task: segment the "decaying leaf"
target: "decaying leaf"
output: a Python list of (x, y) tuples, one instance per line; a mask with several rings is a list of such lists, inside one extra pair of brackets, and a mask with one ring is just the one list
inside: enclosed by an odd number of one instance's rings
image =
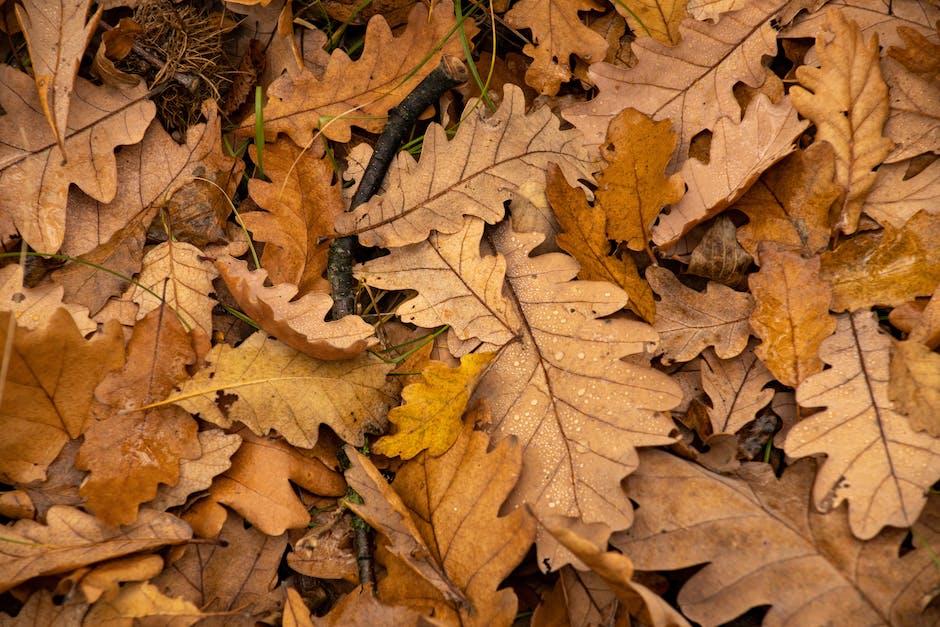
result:
[(216, 260), (216, 266), (229, 289), (244, 313), (254, 320), (260, 327), (287, 345), (313, 358), (328, 360), (347, 359), (361, 353), (376, 343), (373, 328), (360, 317), (351, 315), (335, 321), (325, 321), (334, 300), (326, 293), (309, 293), (297, 299), (297, 287), (287, 283), (277, 284), (269, 287), (264, 284), (269, 274), (263, 269), (249, 271), (246, 263), (225, 254)]
[[(807, 507), (814, 466), (808, 460), (789, 466), (779, 481), (768, 464), (744, 464), (735, 477), (724, 477), (661, 451), (642, 451), (639, 469), (627, 480), (626, 492), (639, 504), (632, 529), (614, 537), (614, 543), (642, 570), (670, 570), (708, 563), (687, 581), (678, 595), (678, 603), (687, 618), (705, 626), (720, 626), (753, 607), (769, 605), (763, 624), (839, 624), (849, 617), (859, 624), (929, 624), (937, 620), (937, 608), (924, 609), (922, 603), (933, 596), (933, 587), (940, 583), (940, 572), (930, 563), (929, 548), (922, 546), (899, 557), (898, 550), (907, 530), (893, 530), (865, 543), (853, 537), (842, 511), (822, 515)], [(917, 536), (934, 547), (940, 539), (933, 514), (915, 527)]]
[(130, 624), (141, 620), (152, 619), (160, 619), (168, 622), (175, 626), (187, 627), (201, 621), (205, 616), (196, 605), (181, 598), (172, 598), (162, 593), (159, 588), (149, 583), (132, 583), (121, 588), (117, 596), (112, 599), (103, 599), (94, 604), (83, 618), (89, 624), (121, 624), (125, 621)]
[(708, 412), (714, 434), (735, 433), (748, 423), (755, 419), (756, 413), (769, 404), (774, 394), (773, 390), (764, 387), (774, 379), (772, 375), (760, 360), (756, 358), (753, 350), (748, 349), (735, 358), (727, 360), (718, 359), (711, 350), (703, 352), (704, 362), (702, 368), (702, 385), (712, 404)]
[(361, 446), (365, 432), (379, 430), (391, 400), (384, 377), (393, 367), (367, 353), (345, 361), (320, 361), (306, 356), (258, 331), (236, 348), (223, 344), (216, 345), (206, 358), (209, 365), (184, 382), (180, 389), (165, 400), (220, 426), (228, 427), (237, 419), (260, 436), (275, 430), (293, 445), (308, 448), (316, 443), (319, 424), (327, 424), (345, 441)]
[(159, 574), (163, 569), (163, 557), (153, 554), (137, 554), (102, 563), (92, 568), (80, 578), (78, 586), (87, 601), (92, 604), (100, 598), (111, 599), (117, 596), (122, 582), (146, 581)]
[(816, 139), (829, 142), (836, 151), (836, 181), (845, 191), (840, 213), (834, 228), (848, 234), (855, 233), (865, 198), (876, 177), (872, 169), (882, 162), (891, 150), (893, 142), (881, 134), (888, 114), (888, 89), (883, 79), (879, 63), (878, 37), (871, 38), (866, 42), (858, 25), (848, 19), (839, 11), (832, 9), (826, 12), (825, 32), (816, 36), (816, 46), (823, 65), (819, 68), (804, 66), (797, 68), (796, 75), (801, 85), (790, 89), (790, 97), (801, 114), (813, 121), (817, 128)]
[(890, 373), (889, 396), (896, 409), (907, 417), (915, 431), (925, 431), (936, 438), (940, 436), (940, 356), (922, 344), (911, 340), (893, 343)]
[(656, 319), (653, 326), (660, 335), (664, 363), (691, 360), (708, 346), (714, 346), (716, 354), (723, 359), (729, 359), (740, 353), (746, 345), (749, 333), (748, 318), (754, 306), (754, 299), (750, 294), (736, 291), (722, 284), (709, 282), (704, 293), (698, 292), (681, 284), (667, 268), (651, 267), (645, 272), (652, 289), (662, 298), (657, 304)]
[(755, 349), (758, 356), (781, 383), (795, 387), (809, 376), (822, 371), (823, 365), (817, 354), (821, 342), (832, 334), (836, 326), (835, 320), (829, 313), (832, 290), (829, 284), (819, 277), (820, 261), (818, 257), (804, 258), (798, 253), (770, 246), (760, 248), (761, 271), (750, 276), (749, 284), (757, 305), (750, 318), (755, 335), (764, 341)]
[(825, 409), (797, 423), (787, 435), (785, 450), (793, 458), (825, 453), (828, 457), (817, 472), (813, 495), (816, 506), (826, 513), (847, 500), (849, 504), (849, 523), (854, 534), (861, 539), (871, 539), (885, 526), (907, 527), (913, 525), (925, 505), (927, 492), (940, 475), (940, 440), (913, 430), (908, 419), (897, 411), (889, 397), (889, 366), (890, 338), (879, 330), (875, 314), (866, 311), (838, 315), (836, 332), (820, 346), (819, 356), (832, 368), (806, 378), (797, 388), (797, 403), (806, 408), (821, 407)]
[(425, 449), (430, 456), (438, 456), (447, 451), (459, 436), (462, 425), (461, 418), (475, 387), (494, 357), (493, 353), (475, 353), (462, 356), (460, 368), (449, 368), (441, 362), (432, 362), (422, 370), (423, 381), (408, 385), (402, 391), (403, 404), (390, 410), (388, 420), (398, 428), (393, 434), (384, 436), (373, 444), (372, 449), (379, 454), (410, 459)]
[(544, 171), (550, 162), (558, 163), (570, 183), (576, 184), (579, 177), (590, 181), (595, 167), (580, 147), (580, 136), (576, 130), (559, 130), (559, 122), (546, 107), (525, 115), (525, 102), (522, 90), (507, 83), (502, 103), (496, 112), (486, 117), (482, 106), (461, 123), (454, 138), (449, 142), (443, 128), (435, 124), (430, 125), (425, 134), (421, 160), (417, 163), (405, 152), (400, 153), (388, 174), (388, 191), (337, 219), (337, 230), (343, 233), (357, 233), (361, 243), (369, 246), (398, 247), (423, 241), (433, 229), (442, 233), (452, 233), (464, 226), (463, 215), (474, 215), (490, 223), (498, 222), (504, 215), (503, 203), (528, 184), (544, 191)]

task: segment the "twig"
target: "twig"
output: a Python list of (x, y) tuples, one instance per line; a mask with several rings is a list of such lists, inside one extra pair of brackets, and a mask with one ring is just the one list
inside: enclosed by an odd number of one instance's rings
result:
[[(422, 80), (405, 98), (400, 104), (389, 112), (389, 119), (375, 146), (373, 153), (348, 210), (351, 211), (371, 198), (379, 188), (394, 157), (421, 113), (437, 101), (444, 92), (465, 82), (468, 76), (467, 68), (459, 57), (444, 56), (439, 66)], [(327, 270), (334, 302), (332, 313), (333, 320), (339, 319), (354, 312), (356, 284), (352, 275), (354, 235), (335, 239), (330, 247)]]
[[(131, 47), (132, 51), (153, 67), (159, 71), (165, 71), (169, 65), (169, 61), (162, 60), (141, 45), (134, 42)], [(194, 91), (196, 83), (199, 79), (199, 77), (183, 72), (174, 72), (171, 78), (189, 90)], [(116, 28), (102, 21), (97, 25), (101, 30), (110, 31)]]

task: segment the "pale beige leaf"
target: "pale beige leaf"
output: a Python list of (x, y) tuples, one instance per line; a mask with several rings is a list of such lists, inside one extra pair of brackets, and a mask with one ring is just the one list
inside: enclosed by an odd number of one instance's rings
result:
[(319, 425), (325, 423), (347, 442), (362, 446), (365, 431), (375, 432), (383, 427), (387, 410), (392, 401), (385, 379), (392, 366), (369, 354), (362, 354), (350, 360), (329, 362), (315, 360), (267, 336), (265, 332), (256, 332), (236, 348), (223, 344), (216, 345), (206, 357), (209, 365), (183, 384), (166, 402), (176, 403), (191, 413), (199, 413), (201, 418), (227, 428), (237, 419), (260, 436), (275, 430), (294, 446), (311, 448), (317, 441)]
[(773, 376), (755, 355), (753, 350), (749, 349), (732, 359), (720, 359), (711, 351), (703, 352), (702, 382), (703, 388), (711, 401), (711, 406), (708, 411), (713, 433), (735, 433), (747, 423), (755, 419), (756, 413), (768, 405), (775, 392), (764, 387), (773, 380)]
[(901, 63), (890, 57), (885, 57), (881, 61), (884, 78), (889, 87), (890, 107), (889, 116), (884, 128), (885, 133), (895, 144), (894, 149), (885, 159), (885, 163), (895, 163), (928, 152), (940, 153), (940, 79), (929, 80), (907, 70)]
[(562, 115), (584, 133), (586, 146), (598, 146), (603, 142), (611, 119), (629, 105), (657, 120), (671, 119), (679, 139), (672, 163), (678, 165), (686, 160), (691, 138), (704, 129), (711, 128), (721, 117), (729, 117), (734, 122), (739, 121), (740, 107), (731, 90), (738, 81), (757, 88), (765, 81), (766, 71), (761, 61), (763, 55), (776, 55), (776, 32), (771, 26), (771, 19), (787, 0), (755, 0), (742, 9), (726, 16), (716, 25), (686, 19), (679, 27), (681, 43), (673, 48), (651, 39), (639, 39), (632, 47), (639, 61), (632, 68), (622, 68), (606, 63), (594, 63), (588, 74), (601, 93), (593, 100), (566, 108)]
[(360, 317), (352, 315), (333, 321), (325, 321), (334, 301), (326, 293), (308, 293), (296, 300), (297, 287), (288, 282), (266, 287), (267, 271), (263, 269), (248, 271), (247, 263), (226, 255), (217, 259), (215, 264), (226, 284), (244, 313), (254, 320), (260, 327), (287, 345), (311, 357), (329, 360), (346, 359), (361, 353), (377, 342), (373, 328)]
[(749, 293), (736, 291), (722, 284), (709, 282), (704, 293), (698, 292), (681, 284), (669, 270), (655, 266), (646, 269), (646, 276), (652, 288), (662, 298), (657, 304), (654, 328), (660, 335), (664, 363), (668, 364), (674, 361), (689, 361), (708, 346), (714, 346), (716, 354), (723, 359), (730, 359), (745, 349), (749, 332), (748, 318), (754, 306), (754, 299)]
[(893, 148), (892, 140), (881, 135), (888, 115), (888, 88), (883, 79), (879, 63), (879, 49), (877, 36), (865, 41), (858, 25), (850, 21), (838, 11), (829, 9), (823, 32), (817, 35), (816, 43), (822, 66), (818, 68), (803, 66), (797, 68), (796, 75), (801, 85), (793, 87), (789, 93), (795, 107), (817, 127), (816, 139), (829, 142), (836, 150), (836, 182), (845, 189), (839, 218), (833, 227), (847, 234), (855, 232), (865, 198), (876, 177), (873, 168), (880, 164)]
[(64, 142), (69, 158), (67, 163), (43, 115), (32, 77), (3, 64), (0, 68), (0, 105), (7, 114), (0, 117), (0, 137), (5, 138), (0, 150), (0, 212), (11, 216), (21, 235), (37, 251), (52, 253), (58, 251), (65, 233), (65, 209), (70, 184), (74, 184), (96, 200), (108, 203), (116, 196), (117, 180), (114, 150), (117, 146), (139, 143), (155, 113), (155, 106), (150, 100), (145, 86), (123, 91), (96, 86), (81, 78), (76, 79)]
[(874, 185), (866, 199), (862, 211), (883, 225), (890, 225), (899, 229), (919, 211), (924, 211), (935, 214), (940, 213), (940, 159), (937, 159), (916, 175), (905, 179), (908, 163), (882, 165), (878, 170)]
[(40, 0), (24, 0), (15, 6), (15, 12), (28, 46), (30, 63), (40, 101), (49, 125), (62, 152), (68, 158), (64, 145), (72, 92), (83, 53), (94, 34), (103, 9), (100, 5), (94, 15), (88, 17), (91, 0), (67, 0), (55, 2), (47, 2)]
[(805, 121), (799, 121), (796, 111), (786, 98), (774, 105), (761, 93), (749, 105), (741, 122), (736, 124), (733, 118), (723, 117), (714, 124), (708, 165), (696, 159), (688, 159), (680, 172), (688, 188), (685, 194), (667, 215), (663, 215), (652, 230), (652, 240), (661, 246), (672, 244), (696, 225), (722, 211), (743, 195), (762, 173), (795, 149), (793, 142), (809, 124)]
[(92, 516), (72, 507), (54, 506), (47, 512), (45, 525), (26, 519), (0, 530), (0, 572), (4, 573), (0, 580), (0, 590), (7, 590), (34, 577), (70, 571), (76, 568), (120, 556), (186, 542), (191, 536), (191, 529), (177, 517), (143, 508), (134, 524), (121, 527), (108, 527)]
[(718, 475), (660, 450), (642, 451), (640, 467), (626, 482), (626, 492), (639, 506), (633, 528), (615, 537), (612, 543), (629, 556), (637, 569), (649, 571), (699, 567), (678, 593), (678, 604), (687, 618), (707, 627), (725, 624), (752, 608), (769, 605), (762, 624), (771, 627), (787, 625), (838, 625), (845, 624), (914, 626), (936, 623), (940, 616), (935, 606), (924, 607), (940, 580), (940, 572), (933, 566), (930, 547), (939, 542), (936, 507), (914, 528), (916, 550), (898, 552), (907, 530), (891, 530), (866, 543), (853, 537), (842, 510), (823, 515), (807, 506), (814, 464), (806, 460), (789, 466), (779, 481), (767, 463), (744, 464), (734, 478)]
[(559, 131), (559, 123), (547, 106), (526, 115), (525, 97), (518, 87), (506, 84), (503, 101), (495, 113), (488, 115), (483, 105), (461, 123), (454, 138), (448, 141), (443, 129), (434, 123), (426, 131), (421, 159), (417, 165), (407, 153), (400, 153), (388, 176), (388, 191), (337, 219), (337, 231), (344, 233), (357, 232), (361, 243), (368, 246), (398, 247), (424, 240), (432, 230), (452, 233), (463, 227), (463, 215), (473, 215), (493, 224), (503, 218), (503, 202), (510, 199), (525, 185), (535, 185), (539, 191), (544, 191), (544, 171), (550, 161), (558, 164), (571, 184), (576, 184), (579, 178), (590, 180), (595, 166), (580, 147), (581, 139), (576, 130)]
[(849, 521), (853, 534), (862, 539), (872, 539), (884, 526), (908, 527), (914, 523), (925, 505), (927, 492), (940, 475), (940, 440), (913, 430), (907, 418), (899, 413), (890, 400), (888, 391), (890, 338), (879, 330), (875, 315), (867, 310), (852, 314), (838, 315), (836, 333), (821, 344), (820, 356), (831, 368), (806, 379), (797, 388), (797, 403), (806, 408), (821, 407), (826, 408), (796, 424), (787, 436), (785, 450), (792, 458), (826, 453), (827, 458), (817, 473), (813, 494), (815, 505), (825, 512), (835, 509), (844, 501), (849, 502)]
[(68, 311), (82, 336), (97, 330), (97, 324), (88, 317), (88, 309), (76, 304), (67, 304), (62, 302), (64, 289), (51, 283), (31, 288), (23, 285), (24, 270), (21, 264), (11, 264), (0, 269), (0, 310), (11, 311), (16, 318), (17, 325), (29, 329), (35, 329), (44, 325), (61, 306)]
[(889, 395), (897, 410), (906, 416), (916, 431), (925, 431), (936, 438), (940, 436), (940, 356), (919, 342), (911, 341), (894, 342), (891, 360)]

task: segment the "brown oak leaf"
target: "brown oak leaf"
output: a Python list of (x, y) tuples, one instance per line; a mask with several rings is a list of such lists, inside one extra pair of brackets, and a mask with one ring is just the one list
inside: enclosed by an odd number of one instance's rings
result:
[(180, 598), (172, 598), (162, 593), (157, 586), (144, 582), (122, 586), (116, 597), (100, 599), (90, 608), (83, 621), (89, 624), (106, 624), (110, 625), (131, 624), (156, 619), (176, 626), (187, 627), (204, 619), (205, 615), (196, 605)]
[(919, 342), (909, 341), (894, 342), (891, 359), (889, 396), (898, 411), (906, 416), (916, 431), (925, 431), (936, 438), (940, 436), (940, 356)]
[(753, 350), (748, 349), (732, 359), (720, 359), (711, 351), (707, 350), (703, 353), (704, 361), (702, 365), (702, 386), (712, 403), (708, 412), (713, 434), (736, 433), (746, 424), (754, 420), (756, 413), (769, 404), (774, 395), (774, 390), (764, 387), (773, 380), (773, 376), (764, 365), (755, 355)]
[(680, 42), (680, 25), (687, 14), (687, 3), (682, 0), (623, 0), (614, 3), (614, 7), (628, 22), (633, 32), (641, 36), (646, 35), (664, 44), (675, 45)]
[(228, 434), (220, 429), (208, 429), (197, 434), (201, 452), (199, 457), (191, 459), (180, 458), (179, 479), (176, 485), (160, 484), (156, 497), (149, 503), (149, 507), (162, 511), (183, 504), (190, 495), (209, 488), (214, 477), (231, 468), (231, 458), (241, 445), (243, 439), (237, 434)]
[(13, 313), (19, 326), (29, 329), (35, 329), (45, 325), (54, 313), (60, 308), (64, 308), (69, 312), (82, 335), (87, 335), (97, 329), (97, 324), (89, 318), (87, 308), (77, 304), (63, 303), (63, 287), (54, 285), (44, 284), (33, 288), (24, 286), (24, 267), (19, 264), (10, 264), (0, 269), (0, 309)]
[(919, 211), (936, 214), (940, 205), (940, 160), (936, 160), (914, 176), (907, 178), (908, 163), (884, 164), (878, 170), (875, 184), (866, 199), (863, 207), (864, 213), (884, 226), (889, 224), (899, 229)]

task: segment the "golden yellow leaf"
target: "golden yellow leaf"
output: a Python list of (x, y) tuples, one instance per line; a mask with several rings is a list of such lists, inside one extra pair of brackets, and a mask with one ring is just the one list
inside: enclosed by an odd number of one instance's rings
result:
[(425, 449), (432, 456), (439, 456), (448, 450), (457, 438), (462, 426), (461, 418), (475, 387), (494, 357), (494, 353), (475, 353), (464, 355), (458, 368), (450, 368), (439, 362), (432, 362), (422, 370), (423, 381), (408, 385), (402, 391), (403, 405), (391, 409), (387, 419), (397, 427), (393, 434), (384, 436), (373, 444), (372, 449), (378, 454), (410, 459)]
[(201, 621), (205, 616), (196, 605), (181, 598), (172, 598), (163, 594), (156, 586), (146, 583), (134, 583), (123, 586), (116, 598), (95, 602), (83, 619), (88, 624), (121, 624), (124, 620), (129, 624), (145, 619), (165, 621), (175, 626), (187, 627)]
[(893, 147), (893, 141), (881, 135), (888, 115), (888, 88), (883, 79), (879, 62), (878, 37), (872, 37), (866, 42), (857, 24), (849, 20), (838, 10), (830, 9), (826, 14), (824, 32), (816, 36), (816, 45), (822, 64), (820, 68), (804, 66), (797, 68), (796, 75), (801, 85), (790, 89), (790, 98), (801, 114), (813, 121), (817, 128), (816, 139), (829, 142), (836, 150), (836, 182), (846, 189), (839, 217), (833, 227), (847, 234), (855, 233), (865, 198), (877, 175), (872, 170), (883, 161)]
[(805, 418), (790, 429), (784, 448), (789, 457), (802, 457), (821, 454), (828, 456), (817, 472), (812, 498), (820, 511), (829, 512), (847, 500), (849, 504), (849, 521), (853, 534), (860, 539), (872, 539), (884, 526), (908, 527), (915, 522), (924, 506), (929, 489), (940, 476), (940, 439), (913, 430), (907, 417), (900, 414), (889, 398), (889, 367), (890, 337), (879, 330), (876, 315), (866, 310), (851, 314), (839, 314), (835, 333), (820, 345), (820, 356), (831, 368), (802, 380), (797, 390), (797, 403), (806, 408), (822, 407), (826, 409)]
[(614, 3), (614, 7), (628, 22), (633, 32), (639, 36), (647, 35), (664, 44), (675, 45), (680, 42), (680, 25), (687, 15), (687, 9), (685, 0), (622, 0)]

